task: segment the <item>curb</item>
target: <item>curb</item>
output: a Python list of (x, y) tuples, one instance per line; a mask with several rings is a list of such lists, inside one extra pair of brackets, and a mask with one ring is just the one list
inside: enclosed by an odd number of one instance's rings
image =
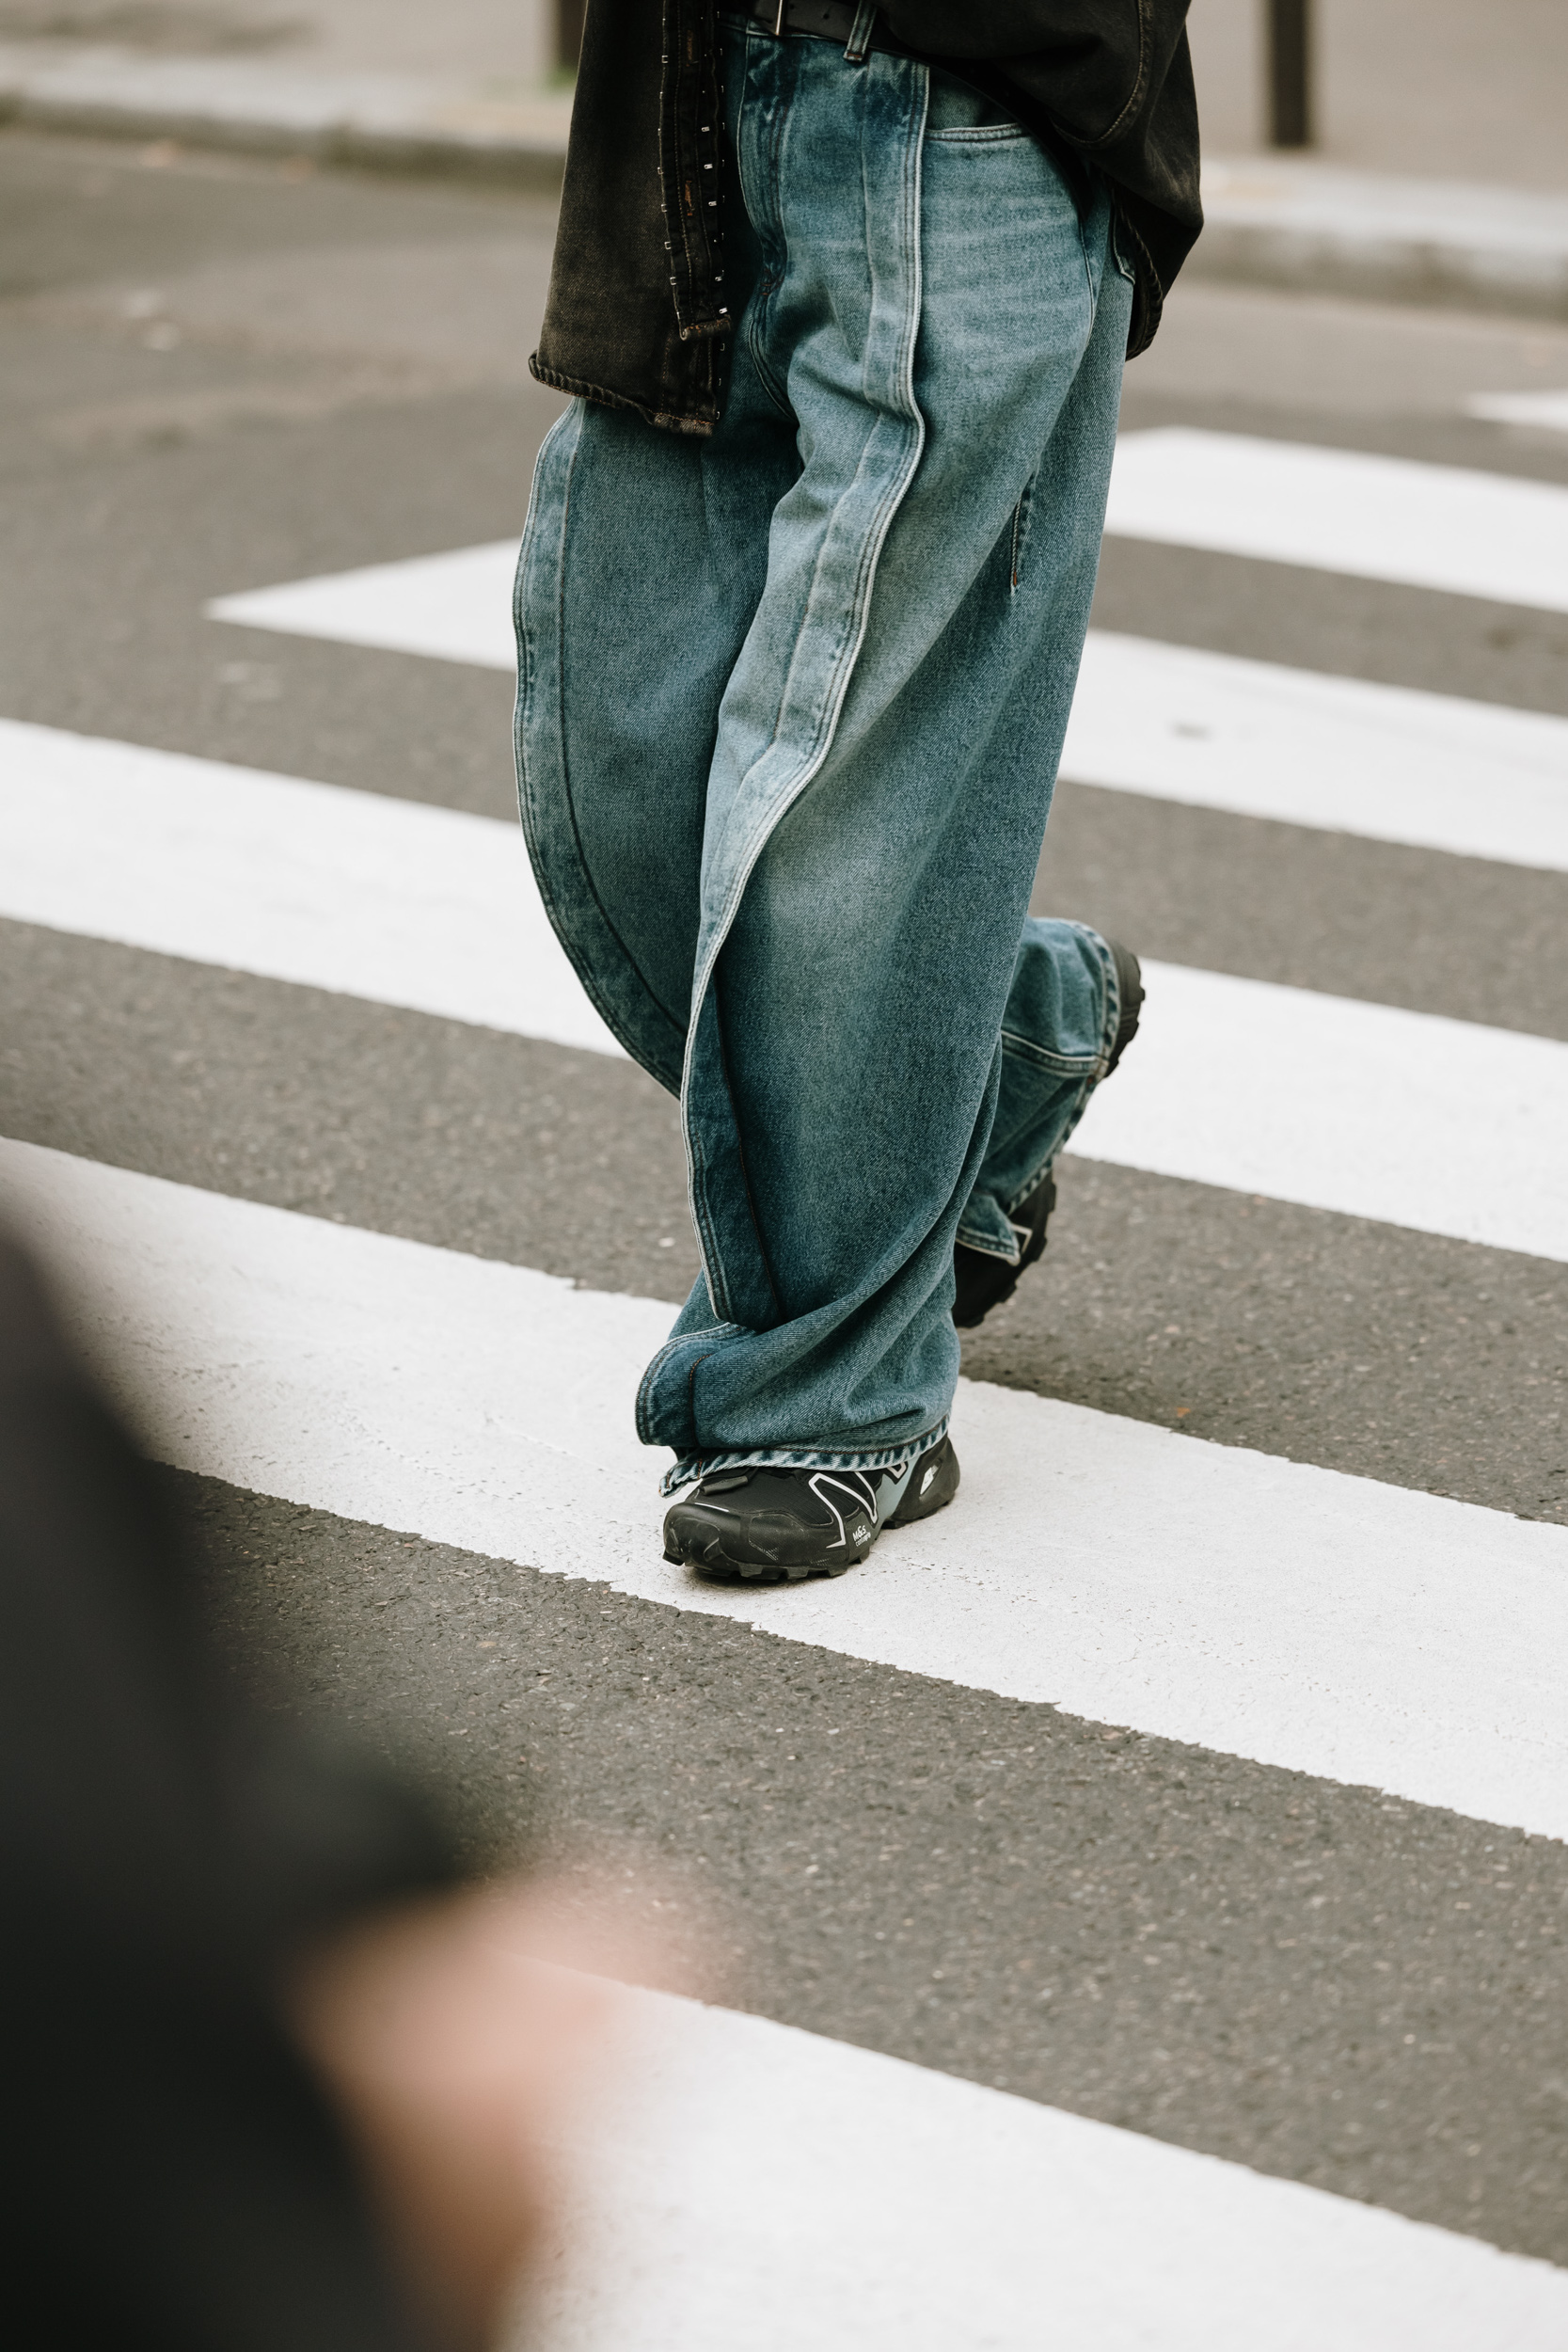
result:
[(256, 64), (194, 59), (153, 61), (108, 49), (43, 61), (0, 46), (0, 124), (264, 155), (305, 156), (316, 162), (394, 172), (478, 178), (554, 192), (562, 185), (571, 96), (535, 93), (506, 83), (439, 83), (394, 74), (315, 75)]
[[(155, 60), (107, 48), (68, 55), (0, 46), (0, 125), (182, 144), (390, 172), (468, 177), (554, 194), (562, 183), (571, 99), (504, 81), (446, 83), (396, 74), (313, 74), (259, 62), (196, 58)], [(1205, 232), (1186, 268), (1192, 278), (1568, 321), (1568, 196), (1357, 172), (1312, 160), (1264, 156), (1212, 161), (1204, 171)]]
[(1259, 156), (1208, 164), (1202, 183), (1207, 227), (1187, 268), (1194, 278), (1400, 302), (1568, 321), (1568, 197), (1463, 183), (1418, 180), (1355, 172), (1311, 161)]

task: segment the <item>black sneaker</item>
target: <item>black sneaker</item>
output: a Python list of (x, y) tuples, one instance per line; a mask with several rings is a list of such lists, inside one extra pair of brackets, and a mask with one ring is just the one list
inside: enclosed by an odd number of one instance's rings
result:
[(664, 1558), (689, 1565), (710, 1579), (772, 1583), (841, 1574), (866, 1558), (882, 1531), (924, 1519), (951, 1502), (958, 1491), (960, 1470), (949, 1438), (897, 1472), (793, 1468), (746, 1468), (714, 1473), (671, 1507), (664, 1524)]
[[(959, 1244), (955, 1247), (956, 1295), (952, 1319), (959, 1329), (974, 1328), (990, 1310), (1010, 1297), (1022, 1272), (1039, 1259), (1046, 1248), (1048, 1220), (1056, 1204), (1056, 1186), (1049, 1169), (1024, 1202), (1018, 1205), (1009, 1219), (1022, 1246), (1018, 1264)], [(1117, 970), (1120, 1013), (1105, 1077), (1113, 1073), (1137, 1030), (1144, 998), (1139, 961), (1130, 949), (1114, 941), (1108, 941)]]

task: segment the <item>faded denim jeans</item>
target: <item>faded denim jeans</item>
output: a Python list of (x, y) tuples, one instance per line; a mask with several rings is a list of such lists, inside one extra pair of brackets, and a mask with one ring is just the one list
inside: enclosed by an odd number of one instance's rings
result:
[(639, 1435), (677, 1454), (664, 1489), (729, 1464), (898, 1465), (942, 1436), (958, 1371), (952, 1263), (955, 1239), (1017, 1263), (1014, 1213), (1047, 1172), (1105, 1069), (1119, 1017), (1114, 960), (1095, 931), (1026, 913), (1082, 651), (1102, 531), (1131, 299), (1102, 198), (1084, 220), (1049, 155), (961, 84), (915, 61), (732, 26), (725, 46), (732, 187), (725, 263), (737, 320), (723, 422), (710, 439), (653, 429), (634, 414), (576, 402), (541, 449), (517, 577), (521, 812), (545, 904), (591, 998), (631, 1055), (681, 1099), (692, 1211), (705, 1270), (638, 1391)]

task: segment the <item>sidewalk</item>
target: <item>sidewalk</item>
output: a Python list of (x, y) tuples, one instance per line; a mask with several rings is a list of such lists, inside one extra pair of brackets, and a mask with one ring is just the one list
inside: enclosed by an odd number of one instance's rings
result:
[(306, 157), (326, 164), (489, 175), (552, 189), (561, 183), (571, 96), (514, 72), (436, 74), (313, 65), (230, 56), (159, 56), (112, 47), (0, 44), (0, 123)]
[[(545, 189), (559, 185), (571, 99), (546, 82), (548, 20), (541, 5), (446, 11), (436, 32), (425, 11), (337, 0), (330, 23), (299, 44), (239, 24), (230, 46), (185, 56), (40, 40), (0, 45), (0, 123), (310, 157), (322, 163), (493, 176)], [(1568, 319), (1568, 195), (1354, 170), (1313, 159), (1260, 155), (1210, 162), (1204, 178), (1209, 227), (1190, 266), (1201, 278)]]
[(1435, 306), (1452, 305), (1556, 319), (1568, 318), (1568, 194), (1538, 193), (1498, 186), (1356, 171), (1306, 158), (1267, 155), (1208, 162), (1203, 179), (1206, 229), (1189, 265), (1194, 276)]

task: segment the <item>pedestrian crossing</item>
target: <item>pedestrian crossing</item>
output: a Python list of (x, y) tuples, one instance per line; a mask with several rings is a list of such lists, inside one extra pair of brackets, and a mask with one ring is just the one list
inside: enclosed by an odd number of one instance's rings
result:
[(0, 1145), (0, 1194), (49, 1248), (85, 1266), (127, 1398), (154, 1398), (160, 1451), (182, 1467), (239, 1486), (702, 1614), (721, 1615), (879, 1663), (1435, 1805), (1555, 1837), (1568, 1837), (1568, 1718), (1561, 1706), (1560, 1661), (1568, 1651), (1568, 1530), (1150, 1427), (1013, 1390), (964, 1382), (954, 1412), (966, 1507), (886, 1538), (853, 1580), (798, 1590), (708, 1586), (661, 1559), (659, 1502), (625, 1403), (669, 1327), (667, 1305), (576, 1288), (564, 1280), (11, 1143)]
[[(540, 904), (518, 829), (480, 817), (0, 722), (1, 803), (10, 850), (0, 882), (0, 914), (602, 1052), (621, 1051), (583, 994)], [(1075, 1155), (1568, 1262), (1568, 1044), (1474, 1024), (1151, 961), (1139, 1053), (1090, 1106), (1072, 1141)], [(1457, 1101), (1486, 1104), (1485, 1153), (1432, 1151)]]
[(639, 2102), (623, 2101), (572, 2147), (583, 2182), (577, 2246), (531, 2316), (551, 2352), (631, 2344), (647, 2352), (796, 2352), (804, 2343), (843, 2352), (875, 2342), (911, 2352), (1026, 2352), (1048, 2342), (1116, 2352), (1314, 2352), (1474, 2351), (1478, 2345), (1546, 2346), (1559, 2342), (1568, 2311), (1565, 2274), (1323, 2192), (763, 2020), (640, 1994), (630, 2020), (647, 2053)]
[(1555, 612), (1568, 612), (1568, 486), (1384, 455), (1170, 426), (1121, 437), (1113, 478), (1106, 529), (1121, 535)]
[(1063, 756), (1063, 774), (1078, 784), (1299, 826), (1529, 867), (1568, 872), (1568, 722), (1558, 717), (1095, 631), (1090, 636)]
[(613, 1056), (622, 1052), (588, 1000), (546, 918), (517, 827), (480, 816), (35, 726), (0, 722), (0, 816), (9, 850), (0, 876), (0, 914)]
[[(1081, 784), (1505, 863), (1568, 871), (1568, 720), (1091, 630), (1063, 756), (1062, 774)], [(513, 672), (515, 656), (509, 612), (517, 546), (509, 540), (219, 598), (209, 607), (212, 617), (239, 625)]]
[[(707, 1588), (661, 1560), (648, 1458), (629, 1434), (628, 1394), (669, 1324), (669, 1305), (21, 1142), (0, 1143), (0, 1200), (64, 1270), (85, 1342), (171, 1463), (239, 1489), (484, 1558), (900, 1678), (997, 1698), (1459, 1821), (1459, 1833), (1568, 1839), (1568, 1724), (1560, 1701), (1568, 1607), (1568, 1529), (979, 1380), (963, 1382), (955, 1410), (964, 1508), (888, 1539), (854, 1578), (797, 1592)], [(1132, 2130), (798, 2026), (647, 1994), (630, 1997), (647, 2052), (640, 2100), (583, 2118), (578, 2238), (542, 2289), (538, 2338), (553, 2352), (827, 2345), (1033, 2348), (1046, 2310), (1063, 2341), (1180, 2352), (1503, 2343), (1551, 2352), (1568, 2338), (1568, 2269), (1183, 2145), (1140, 2117)], [(458, 811), (8, 720), (0, 723), (0, 918), (622, 1061), (547, 925), (515, 828)], [(1151, 961), (1144, 1034), (1073, 1139), (1084, 1159), (1436, 1236), (1454, 1246), (1568, 1263), (1568, 1044), (1402, 1009)], [(1568, 721), (1103, 633), (1092, 638), (1063, 771), (1085, 786), (1547, 873), (1568, 871)], [(1568, 492), (1522, 480), (1183, 428), (1123, 436), (1111, 521), (1121, 534), (1555, 611), (1568, 611)], [(512, 540), (228, 596), (208, 609), (225, 623), (506, 670)]]
[[(1568, 612), (1568, 488), (1540, 481), (1344, 450), (1174, 426), (1123, 433), (1114, 464), (1106, 526), (1109, 533), (1557, 612)], [(515, 545), (498, 545), (224, 596), (210, 606), (213, 617), (256, 627), (342, 637), (347, 642), (510, 666), (509, 603), (495, 596), (504, 572), (508, 596)]]

